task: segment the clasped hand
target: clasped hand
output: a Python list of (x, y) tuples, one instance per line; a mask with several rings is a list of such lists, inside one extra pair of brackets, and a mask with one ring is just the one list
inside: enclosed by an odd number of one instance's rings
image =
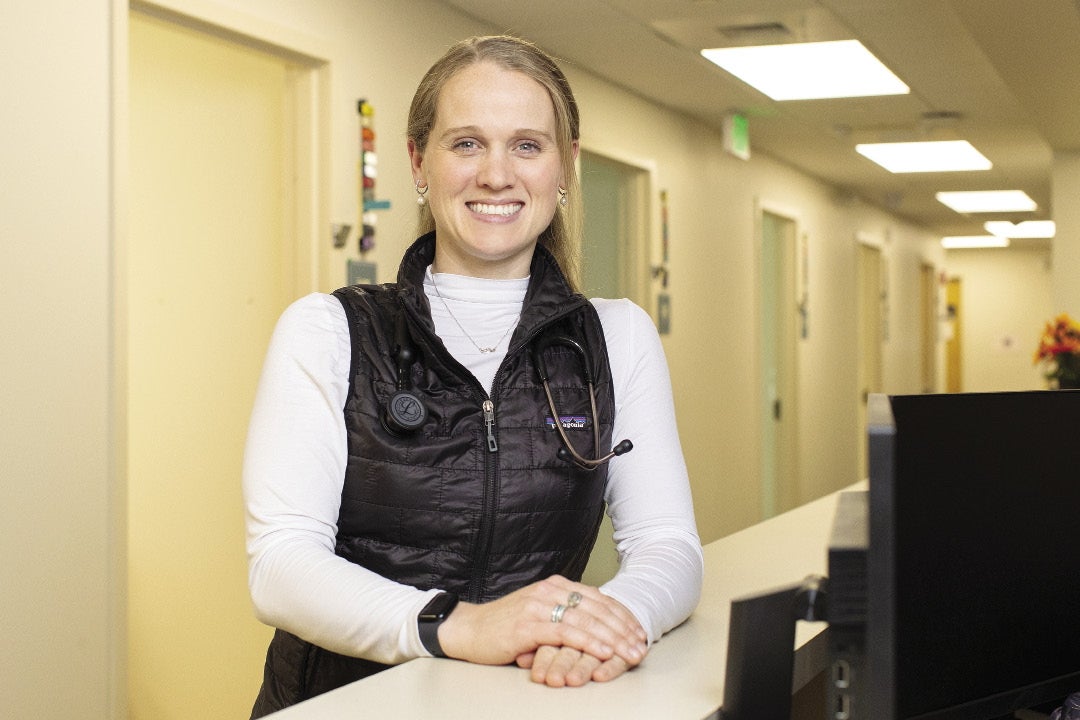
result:
[[(482, 604), (460, 603), (439, 629), (439, 641), (447, 656), (482, 664), (499, 665), (513, 663), (531, 670), (531, 680), (555, 687), (583, 685), (590, 681), (602, 682), (613, 679), (643, 660), (647, 651), (646, 632), (625, 606), (592, 587), (572, 582), (560, 576), (551, 576), (491, 602)], [(553, 613), (557, 605), (567, 605), (571, 593), (580, 593), (581, 601), (559, 613)]]

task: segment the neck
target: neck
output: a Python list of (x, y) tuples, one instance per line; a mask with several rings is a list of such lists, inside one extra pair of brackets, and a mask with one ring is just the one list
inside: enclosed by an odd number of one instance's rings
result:
[(443, 249), (442, 245), (436, 242), (434, 258), (431, 267), (432, 273), (444, 273), (485, 279), (502, 280), (515, 280), (529, 277), (535, 243), (528, 248), (509, 257), (497, 259), (488, 259), (472, 257), (463, 257), (458, 254), (453, 254)]

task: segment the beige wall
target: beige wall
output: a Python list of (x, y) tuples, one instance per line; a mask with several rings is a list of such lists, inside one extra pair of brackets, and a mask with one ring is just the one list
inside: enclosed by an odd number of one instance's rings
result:
[(40, 2), (17, 0), (5, 4), (0, 30), (0, 95), (5, 99), (0, 121), (0, 433), (0, 635), (4, 641), (0, 660), (0, 714), (14, 718), (109, 717), (120, 687), (116, 670), (122, 630), (122, 482), (113, 428), (119, 419), (113, 377), (111, 133), (111, 23), (109, 2)]
[[(122, 717), (123, 611), (124, 408), (124, 369), (113, 353), (119, 345), (113, 296), (124, 297), (124, 278), (115, 274), (114, 241), (122, 252), (123, 223), (114, 223), (113, 207), (124, 208), (124, 149), (112, 154), (111, 101), (124, 102), (126, 3), (108, 0), (41, 3), (17, 0), (0, 32), (0, 44), (13, 59), (0, 80), (3, 97), (19, 99), (5, 107), (0, 148), (3, 176), (0, 251), (4, 260), (0, 429), (5, 521), (0, 531), (4, 561), (0, 592), (6, 650), (0, 671), (0, 695), (15, 718)], [(917, 275), (920, 262), (945, 263), (932, 238), (878, 210), (839, 198), (831, 189), (759, 153), (746, 163), (724, 154), (717, 134), (570, 67), (584, 117), (583, 143), (591, 150), (648, 166), (659, 189), (669, 192), (673, 331), (665, 339), (701, 531), (707, 542), (759, 519), (758, 477), (755, 206), (789, 208), (808, 244), (809, 337), (799, 342), (801, 493), (806, 500), (853, 481), (856, 462), (855, 267), (856, 236), (877, 237), (888, 260), (891, 334), (885, 346), (885, 385), (892, 392), (918, 392)], [(485, 28), (432, 2), (240, 0), (170, 0), (170, 4), (216, 19), (242, 32), (290, 35), (331, 64), (330, 216), (334, 222), (358, 223), (356, 99), (365, 97), (375, 105), (380, 159), (379, 194), (394, 206), (380, 217), (375, 253), (381, 280), (391, 279), (397, 259), (412, 237), (413, 197), (402, 133), (408, 101), (421, 74), (450, 42)], [(332, 251), (324, 290), (344, 282), (346, 258), (355, 254), (355, 233), (345, 251)], [(115, 197), (110, 184), (115, 163), (119, 180)], [(120, 111), (116, 136), (123, 138), (124, 118)], [(191, 587), (194, 598), (214, 589)]]
[(983, 392), (1045, 389), (1047, 385), (1040, 367), (1033, 364), (1033, 357), (1044, 324), (1060, 312), (1052, 302), (1051, 254), (1049, 249), (1014, 247), (1009, 249), (949, 250), (947, 264), (949, 273), (963, 281), (961, 298), (964, 329), (962, 366), (963, 392)]

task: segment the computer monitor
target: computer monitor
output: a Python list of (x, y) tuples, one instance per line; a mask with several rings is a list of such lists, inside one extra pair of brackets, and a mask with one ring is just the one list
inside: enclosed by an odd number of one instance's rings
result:
[[(852, 547), (830, 549), (830, 623), (832, 667), (828, 717), (833, 720), (984, 720), (1053, 701), (1080, 689), (1080, 391), (1033, 392), (872, 397), (870, 412), (870, 476), (867, 502), (841, 504), (838, 510), (867, 516), (865, 567), (852, 563)], [(833, 570), (863, 568), (862, 578), (835, 578)], [(856, 518), (836, 518), (848, 539)], [(840, 622), (832, 628), (834, 607)]]

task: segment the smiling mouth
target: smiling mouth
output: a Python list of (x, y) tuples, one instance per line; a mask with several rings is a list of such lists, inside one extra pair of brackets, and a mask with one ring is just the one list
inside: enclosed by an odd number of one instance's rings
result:
[(505, 217), (513, 215), (520, 211), (523, 207), (523, 203), (494, 204), (478, 203), (467, 203), (467, 207), (474, 212), (484, 215), (500, 216)]

